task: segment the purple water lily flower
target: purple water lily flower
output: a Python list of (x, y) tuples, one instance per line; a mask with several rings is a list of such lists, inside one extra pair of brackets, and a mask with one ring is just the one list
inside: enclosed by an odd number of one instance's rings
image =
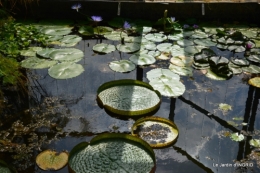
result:
[(247, 50), (252, 48), (253, 44), (247, 43), (246, 44), (246, 48)]
[(185, 24), (183, 26), (184, 29), (191, 27), (189, 25)]
[(175, 21), (175, 17), (171, 17), (171, 21), (174, 22)]
[(96, 22), (99, 22), (103, 20), (101, 16), (91, 16), (92, 20)]
[(132, 27), (131, 26), (127, 21), (125, 21), (123, 27), (124, 29), (128, 29)]
[(194, 23), (193, 28), (195, 28), (195, 29), (199, 28), (199, 26), (195, 24)]
[(74, 5), (70, 8), (75, 9), (78, 13), (78, 10), (81, 8), (81, 4), (79, 3)]

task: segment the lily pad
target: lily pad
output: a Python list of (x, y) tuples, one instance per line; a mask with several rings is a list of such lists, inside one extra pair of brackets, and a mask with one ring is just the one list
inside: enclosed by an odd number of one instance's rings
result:
[(156, 57), (160, 55), (162, 53), (159, 51), (150, 51), (149, 50), (148, 55), (153, 55), (151, 56)]
[(255, 87), (260, 88), (260, 77), (253, 77), (255, 78), (251, 78), (248, 82), (249, 84)]
[(177, 44), (183, 47), (191, 46), (194, 45), (194, 42), (190, 40), (186, 39), (182, 39), (184, 40), (179, 40), (178, 39)]
[(260, 73), (260, 67), (256, 65), (250, 64), (250, 65), (246, 67), (242, 67), (243, 71), (246, 72), (254, 74), (256, 74)]
[(46, 150), (42, 152), (36, 157), (36, 164), (43, 170), (58, 170), (62, 168), (67, 164), (68, 160), (68, 158), (69, 154), (67, 152), (63, 152), (59, 153), (55, 151), (50, 150)]
[(94, 35), (94, 31), (93, 27), (89, 26), (81, 26), (78, 31), (79, 33), (86, 36), (90, 36)]
[(109, 63), (109, 67), (114, 71), (123, 73), (124, 72), (129, 72), (135, 69), (136, 67), (136, 65), (130, 61), (128, 60), (121, 60), (119, 61), (113, 61)]
[(161, 99), (161, 95), (152, 88), (149, 84), (140, 81), (134, 80), (127, 79), (123, 80), (119, 80), (108, 82), (100, 86), (98, 90), (98, 102), (107, 110), (121, 116), (138, 116), (146, 114), (155, 110), (160, 106)]
[(119, 31), (114, 31), (104, 34), (104, 37), (110, 40), (116, 41), (120, 41), (122, 37), (128, 37), (128, 36), (125, 32)]
[(248, 59), (248, 60), (253, 62), (260, 63), (260, 55), (251, 55), (245, 58)]
[(114, 29), (110, 27), (104, 26), (98, 26), (94, 28), (94, 34), (100, 35), (104, 35), (112, 33), (113, 30), (114, 32)]
[(126, 43), (124, 44), (120, 44), (116, 46), (117, 49), (122, 52), (128, 53), (132, 53), (138, 51), (140, 48), (140, 44), (134, 43)]
[(234, 73), (232, 74), (239, 74), (243, 72), (242, 68), (241, 67), (236, 65), (232, 63), (229, 63), (228, 65), (229, 69)]
[(178, 81), (180, 80), (180, 76), (177, 74), (173, 72), (168, 69), (157, 68), (152, 70), (151, 70), (145, 74), (147, 74), (147, 79), (150, 81), (156, 78), (161, 78), (159, 77), (165, 76), (173, 79), (174, 80)]
[(211, 46), (215, 46), (216, 44), (216, 43), (211, 41), (211, 40), (207, 38), (205, 39), (195, 39), (194, 42), (195, 43), (198, 45), (202, 46), (206, 46), (210, 47)]
[(175, 45), (171, 47), (171, 55), (174, 56), (185, 56), (187, 54), (184, 49), (184, 48), (179, 47), (178, 45)]
[(51, 53), (56, 50), (58, 49), (52, 48), (45, 48), (39, 51), (37, 51), (37, 55), (44, 58), (49, 58)]
[(133, 136), (137, 136), (142, 139), (148, 143), (149, 143), (152, 148), (158, 148), (167, 147), (173, 144), (176, 140), (179, 134), (177, 126), (171, 121), (167, 119), (159, 117), (148, 117), (146, 118), (142, 118), (136, 121), (132, 127), (132, 131), (131, 132)]
[(228, 59), (222, 56), (213, 56), (209, 58), (208, 61), (210, 65), (216, 67), (214, 66), (219, 66), (228, 65), (229, 61)]
[(79, 43), (82, 39), (82, 38), (76, 35), (67, 35), (65, 36), (59, 40), (57, 40), (61, 43), (58, 45), (66, 47), (70, 47), (74, 46)]
[(143, 38), (142, 37), (138, 37), (128, 36), (129, 37), (125, 37), (125, 42), (134, 43), (141, 43)]
[(170, 63), (169, 68), (170, 70), (177, 74), (184, 76), (192, 76), (193, 74), (193, 68), (188, 66), (187, 68), (187, 66), (181, 67), (171, 64)]
[(204, 46), (188, 46), (184, 48), (184, 50), (185, 52), (193, 55), (200, 52), (201, 50), (207, 48)]
[(180, 34), (170, 35), (168, 35), (168, 39), (170, 40), (179, 41), (177, 40), (182, 40), (184, 36), (183, 35), (181, 32)]
[(166, 52), (161, 53), (159, 56), (155, 57), (160, 60), (166, 60), (170, 59), (170, 54)]
[(66, 35), (71, 33), (72, 32), (72, 28), (71, 27), (59, 26), (49, 26), (45, 27), (39, 31), (47, 35)]
[(21, 66), (25, 68), (36, 69), (42, 69), (51, 67), (56, 64), (57, 64), (57, 61), (50, 60), (37, 58), (38, 57), (30, 57), (22, 61), (21, 62)]
[(100, 53), (108, 53), (112, 52), (116, 50), (115, 46), (110, 44), (101, 43), (99, 44), (95, 44), (97, 45), (93, 46), (93, 50)]
[(236, 65), (241, 67), (245, 66), (249, 66), (250, 63), (245, 59), (244, 58), (242, 59), (237, 58), (233, 58), (232, 57), (231, 62)]
[(161, 94), (161, 95), (169, 97), (177, 97), (181, 95), (185, 92), (185, 87), (180, 81), (174, 80), (170, 77), (168, 77), (163, 75), (157, 78), (152, 79), (149, 83), (154, 89), (159, 91)]
[(243, 134), (233, 133), (230, 135), (230, 138), (234, 141), (240, 142), (240, 141), (244, 140), (244, 135)]
[(62, 49), (57, 49), (51, 52), (49, 55), (51, 59), (59, 61), (74, 61), (74, 62), (79, 60), (83, 58), (84, 57), (84, 53), (81, 50), (73, 48), (66, 48)]
[(147, 142), (137, 137), (126, 134), (104, 133), (106, 134), (101, 134), (93, 138), (89, 143), (83, 142), (75, 146), (70, 153), (69, 160), (69, 169), (75, 172), (90, 172), (94, 173), (101, 172), (123, 172), (128, 172), (135, 173), (133, 172), (151, 173), (155, 173), (155, 155), (152, 149)]
[(144, 44), (143, 42), (141, 46), (145, 48), (145, 49), (152, 50), (156, 50), (156, 48), (157, 48), (155, 43), (153, 42), (145, 42)]
[(208, 38), (208, 34), (204, 32), (200, 31), (194, 31), (194, 33), (189, 37), (193, 38), (198, 39)]
[(258, 139), (251, 139), (249, 142), (250, 145), (256, 147), (258, 147), (259, 149), (260, 145), (260, 140)]
[[(187, 66), (191, 66), (191, 65), (193, 61), (193, 59), (183, 56), (175, 56), (177, 57), (172, 57), (170, 60), (171, 63), (178, 66), (182, 67)], [(183, 58), (180, 58), (181, 57)]]
[(57, 79), (66, 79), (75, 77), (83, 73), (84, 69), (82, 65), (73, 63), (71, 62), (64, 62), (60, 63), (51, 67), (48, 71), (49, 75), (54, 78)]
[(205, 76), (211, 79), (216, 80), (226, 80), (229, 78), (225, 77), (219, 76), (211, 70), (209, 69), (208, 68), (206, 75)]
[(232, 110), (232, 106), (224, 103), (220, 103), (219, 105), (219, 109), (220, 109), (225, 112), (226, 112), (230, 110)]
[(129, 59), (133, 62), (138, 65), (147, 65), (152, 64), (156, 62), (156, 60), (153, 56), (146, 54), (135, 54), (133, 55), (132, 55)]
[(20, 53), (22, 56), (30, 56), (35, 57), (36, 56), (36, 52), (41, 50), (44, 48), (40, 47), (30, 47), (26, 50), (21, 50)]
[(167, 36), (163, 34), (159, 33), (152, 33), (154, 34), (150, 33), (146, 35), (145, 34), (145, 38), (148, 40), (155, 42), (161, 42), (167, 39)]

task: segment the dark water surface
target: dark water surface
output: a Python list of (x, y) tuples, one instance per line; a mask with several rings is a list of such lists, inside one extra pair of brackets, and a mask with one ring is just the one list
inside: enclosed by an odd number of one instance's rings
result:
[[(245, 74), (235, 75), (230, 80), (224, 81), (217, 81), (208, 78), (199, 71), (195, 70), (193, 77), (181, 76), (181, 81), (185, 84), (186, 90), (184, 94), (177, 98), (171, 98), (163, 97), (161, 107), (154, 115), (173, 120), (179, 129), (179, 136), (176, 143), (170, 147), (162, 149), (155, 149), (156, 159), (156, 173), (193, 173), (216, 172), (220, 173), (241, 172), (260, 172), (255, 160), (249, 160), (250, 166), (246, 167), (234, 167), (234, 160), (246, 159), (253, 148), (249, 146), (249, 141), (252, 137), (248, 136), (245, 141), (239, 142), (232, 141), (230, 138), (223, 135), (226, 131), (233, 133), (242, 130), (246, 133), (259, 131), (260, 127), (259, 114), (259, 91), (247, 84), (249, 76)], [(96, 98), (96, 93), (99, 86), (104, 83), (109, 81), (121, 79), (138, 79), (148, 83), (145, 73), (152, 69), (151, 67), (139, 68), (129, 73), (118, 73), (114, 72), (108, 67), (108, 63), (114, 60), (127, 59), (132, 55), (124, 53), (120, 55), (118, 51), (104, 55), (95, 54), (91, 49), (97, 42), (97, 40), (84, 40), (74, 47), (84, 51), (85, 57), (79, 62), (85, 69), (84, 73), (77, 77), (65, 80), (56, 80), (49, 76), (47, 69), (39, 70), (32, 70), (30, 76), (31, 109), (36, 105), (35, 99), (41, 102), (47, 98), (57, 98), (58, 102), (64, 106), (60, 108), (60, 113), (56, 113), (58, 117), (63, 117), (56, 121), (60, 124), (59, 129), (65, 134), (58, 137), (49, 144), (45, 144), (41, 149), (54, 149), (58, 151), (66, 150), (70, 151), (77, 143), (84, 141), (89, 141), (97, 134), (105, 132), (116, 132), (129, 133), (134, 120), (122, 120), (112, 117), (97, 105)], [(246, 126), (239, 126), (235, 127), (227, 123), (227, 121), (233, 121), (233, 117), (243, 117), (244, 121), (235, 121), (238, 124), (244, 122), (249, 124)], [(223, 112), (217, 108), (220, 103), (226, 103), (232, 106), (232, 110), (227, 112)], [(66, 167), (58, 171), (43, 171), (47, 173), (68, 173), (68, 168)], [(164, 60), (160, 60), (161, 64), (157, 63), (159, 67), (168, 68), (168, 65), (164, 64)], [(219, 55), (229, 55), (229, 52), (223, 52), (215, 50)], [(112, 41), (104, 40), (102, 42), (114, 44)], [(35, 172), (41, 172), (36, 165)], [(220, 167), (221, 164), (229, 164), (224, 166)], [(260, 136), (254, 136), (257, 140)], [(45, 133), (43, 129), (40, 133)], [(35, 152), (35, 156), (39, 153)]]

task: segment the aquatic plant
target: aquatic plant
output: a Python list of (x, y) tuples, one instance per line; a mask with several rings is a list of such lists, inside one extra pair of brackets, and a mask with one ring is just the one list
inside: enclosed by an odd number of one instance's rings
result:
[(120, 36), (121, 40), (121, 44), (124, 45), (125, 43), (125, 38), (122, 34), (123, 32), (127, 33), (127, 30), (131, 28), (131, 25), (126, 21), (125, 21), (122, 28), (121, 27), (121, 32)]
[(78, 13), (80, 8), (81, 8), (81, 4), (79, 3), (75, 4), (70, 8), (77, 11)]
[(181, 30), (181, 26), (177, 23), (179, 22), (175, 21), (175, 17), (167, 17), (168, 13), (168, 10), (165, 10), (162, 18), (158, 19), (158, 21), (154, 24), (157, 26), (161, 27), (164, 32), (167, 33), (174, 33), (179, 32), (180, 34)]
[(103, 20), (101, 16), (91, 16), (91, 19), (95, 22), (99, 22)]

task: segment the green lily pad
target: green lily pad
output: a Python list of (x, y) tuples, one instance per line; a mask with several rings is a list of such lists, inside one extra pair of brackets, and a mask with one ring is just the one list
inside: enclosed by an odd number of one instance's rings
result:
[(258, 139), (251, 139), (249, 142), (250, 145), (256, 147), (258, 147), (259, 149), (260, 145), (260, 140)]
[(84, 56), (84, 54), (81, 50), (73, 48), (65, 48), (63, 49), (57, 49), (51, 52), (49, 55), (51, 59), (59, 61), (73, 61), (73, 62), (81, 60)]
[(106, 35), (112, 33), (113, 30), (114, 32), (114, 29), (110, 27), (104, 26), (98, 26), (94, 28), (94, 34), (101, 35)]
[(155, 43), (153, 42), (144, 42), (146, 43), (143, 43), (142, 42), (141, 47), (143, 47), (148, 50), (156, 50), (156, 48), (157, 48)]
[(179, 47), (178, 45), (175, 45), (171, 47), (171, 55), (174, 56), (185, 56), (187, 54), (184, 49), (184, 48)]
[(90, 36), (94, 35), (94, 30), (92, 26), (81, 26), (78, 31), (79, 33), (86, 36)]
[(130, 61), (128, 60), (122, 60), (118, 61), (113, 61), (109, 63), (109, 67), (114, 71), (119, 72), (129, 72), (135, 69), (136, 67), (136, 65)]
[(211, 46), (215, 46), (216, 44), (216, 43), (211, 41), (210, 39), (206, 38), (204, 39), (195, 39), (194, 42), (195, 43), (198, 45), (202, 46), (206, 46), (210, 47)]
[(216, 47), (220, 49), (227, 49), (229, 47), (227, 45), (223, 44), (217, 44)]
[(51, 67), (48, 71), (49, 75), (54, 78), (57, 79), (67, 79), (75, 77), (83, 73), (84, 69), (82, 65), (73, 63), (71, 62), (64, 62), (60, 63)]
[(253, 62), (260, 63), (260, 55), (251, 55), (245, 58), (249, 59), (248, 60)]
[(72, 32), (72, 28), (71, 27), (57, 26), (49, 26), (45, 27), (39, 31), (47, 35), (66, 35), (71, 33)]
[(232, 63), (230, 63), (229, 62), (228, 67), (233, 73), (234, 74), (239, 74), (243, 72), (243, 71), (241, 67), (236, 65)]
[(55, 151), (50, 150), (46, 150), (37, 155), (36, 160), (36, 164), (43, 170), (58, 170), (62, 168), (67, 164), (68, 160), (68, 158), (69, 154), (67, 152), (63, 152), (59, 153)]
[(25, 68), (36, 69), (41, 69), (48, 68), (58, 63), (57, 62), (57, 61), (50, 60), (37, 58), (38, 57), (31, 57), (26, 59), (22, 61), (21, 62), (21, 66)]
[(75, 146), (70, 153), (69, 160), (69, 169), (73, 171), (78, 173), (87, 172), (97, 173), (98, 172), (110, 172), (108, 173), (117, 172), (123, 173), (129, 172), (133, 173), (136, 172), (149, 173), (155, 172), (155, 155), (152, 149), (148, 143), (141, 139), (127, 134), (104, 133), (106, 134), (101, 134), (93, 138), (89, 143), (83, 142)]
[(99, 44), (95, 44), (97, 45), (93, 46), (93, 50), (100, 53), (108, 53), (112, 52), (116, 50), (115, 46), (110, 44), (101, 43)]
[(170, 53), (170, 52), (172, 48), (172, 44), (170, 43), (162, 43), (157, 45), (157, 49), (162, 52), (165, 52)]
[(188, 46), (184, 48), (184, 50), (185, 52), (193, 55), (200, 52), (201, 50), (207, 48), (204, 46)]
[(122, 37), (128, 37), (128, 36), (125, 32), (119, 31), (112, 31), (112, 32), (104, 34), (104, 37), (110, 40), (116, 41), (120, 41)]
[(149, 143), (152, 148), (158, 148), (167, 147), (173, 144), (176, 140), (179, 134), (177, 126), (171, 121), (167, 119), (159, 117), (145, 117), (147, 118), (143, 118), (139, 119), (133, 124), (131, 132), (133, 136), (136, 136), (142, 139), (148, 143)]
[(119, 51), (127, 53), (132, 53), (138, 51), (140, 48), (140, 44), (134, 43), (127, 43), (123, 44), (118, 44), (116, 47)]
[(240, 142), (240, 141), (244, 140), (244, 135), (243, 134), (233, 133), (230, 135), (230, 138), (234, 141)]
[(58, 45), (66, 47), (70, 47), (74, 46), (79, 43), (82, 39), (82, 38), (76, 35), (67, 35), (65, 36), (59, 40), (57, 40), (61, 43)]
[(172, 57), (170, 60), (170, 62), (174, 65), (176, 65), (182, 67), (187, 66), (191, 66), (193, 62), (193, 58), (182, 56), (174, 56), (176, 57)]
[(190, 40), (186, 39), (182, 39), (184, 40), (179, 40), (178, 39), (177, 44), (183, 47), (191, 46), (194, 45), (194, 42)]
[[(252, 51), (250, 52), (258, 55), (260, 55), (260, 48), (253, 48), (249, 51)], [(259, 45), (258, 47), (260, 47)]]
[(219, 109), (220, 109), (225, 112), (226, 112), (230, 110), (232, 110), (232, 106), (224, 103), (220, 103), (219, 105)]
[(128, 79), (119, 80), (108, 82), (100, 86), (98, 90), (98, 102), (107, 110), (116, 114), (120, 116), (140, 116), (146, 114), (155, 110), (159, 107), (161, 100), (161, 95), (157, 92), (148, 84), (140, 81)]
[(193, 62), (192, 67), (196, 69), (201, 70), (210, 68), (210, 67), (209, 63), (201, 63)]
[(257, 37), (257, 31), (252, 30), (248, 29), (246, 30), (241, 30), (241, 33), (247, 37), (249, 38), (253, 38)]
[(138, 65), (147, 65), (152, 64), (156, 62), (156, 60), (153, 56), (146, 54), (135, 54), (133, 55), (132, 55), (129, 59), (133, 62)]
[(249, 84), (255, 87), (260, 88), (260, 77), (253, 77), (255, 78), (251, 78), (248, 82)]
[(150, 33), (146, 35), (145, 34), (145, 38), (148, 40), (155, 42), (161, 42), (167, 39), (167, 36), (163, 34), (159, 33), (152, 33), (154, 34)]
[(256, 65), (250, 64), (250, 65), (246, 67), (242, 67), (243, 71), (246, 72), (254, 74), (256, 74), (260, 73), (260, 67)]
[(161, 94), (161, 95), (169, 97), (177, 97), (181, 95), (185, 92), (185, 87), (180, 81), (174, 80), (170, 77), (169, 77), (162, 75), (162, 76), (152, 79), (149, 83), (154, 89), (159, 91)]
[(169, 78), (173, 78), (171, 79), (178, 81), (180, 80), (180, 76), (177, 74), (173, 72), (168, 69), (157, 68), (152, 70), (151, 70), (145, 74), (147, 74), (147, 79), (150, 81), (156, 78), (159, 78), (165, 76)]
[(168, 35), (168, 39), (170, 40), (179, 41), (177, 40), (182, 40), (184, 36), (183, 35), (181, 32), (180, 34), (170, 35)]
[(170, 70), (177, 74), (184, 76), (192, 76), (193, 74), (193, 68), (191, 67), (186, 67), (188, 66), (182, 67), (178, 66), (171, 64), (170, 63), (169, 68)]
[(143, 38), (142, 37), (138, 37), (128, 36), (129, 37), (125, 37), (124, 41), (126, 42), (133, 43), (141, 43)]
[(35, 57), (36, 56), (36, 52), (41, 50), (44, 48), (40, 47), (30, 47), (26, 50), (21, 50), (20, 53), (22, 56), (30, 56)]
[(200, 39), (208, 38), (209, 37), (207, 33), (200, 31), (194, 31), (194, 33), (190, 36), (191, 38)]
[(225, 77), (219, 76), (211, 70), (209, 69), (208, 68), (206, 75), (205, 76), (211, 79), (216, 80), (226, 80), (229, 78)]
[(222, 56), (213, 56), (209, 58), (208, 61), (211, 66), (219, 66), (228, 65), (229, 61), (228, 59)]
[(39, 51), (37, 51), (37, 55), (44, 58), (49, 58), (51, 53), (56, 50), (58, 49), (52, 48), (45, 48)]
[(236, 53), (243, 52), (245, 51), (245, 47), (237, 45), (231, 45), (233, 46), (228, 46), (227, 49), (231, 51), (238, 52)]
[(231, 60), (232, 63), (240, 67), (247, 66), (249, 66), (250, 63), (244, 58), (243, 59), (233, 58)]
[(159, 51), (150, 51), (149, 50), (148, 55), (153, 55), (151, 56), (156, 57), (160, 55), (162, 53)]

